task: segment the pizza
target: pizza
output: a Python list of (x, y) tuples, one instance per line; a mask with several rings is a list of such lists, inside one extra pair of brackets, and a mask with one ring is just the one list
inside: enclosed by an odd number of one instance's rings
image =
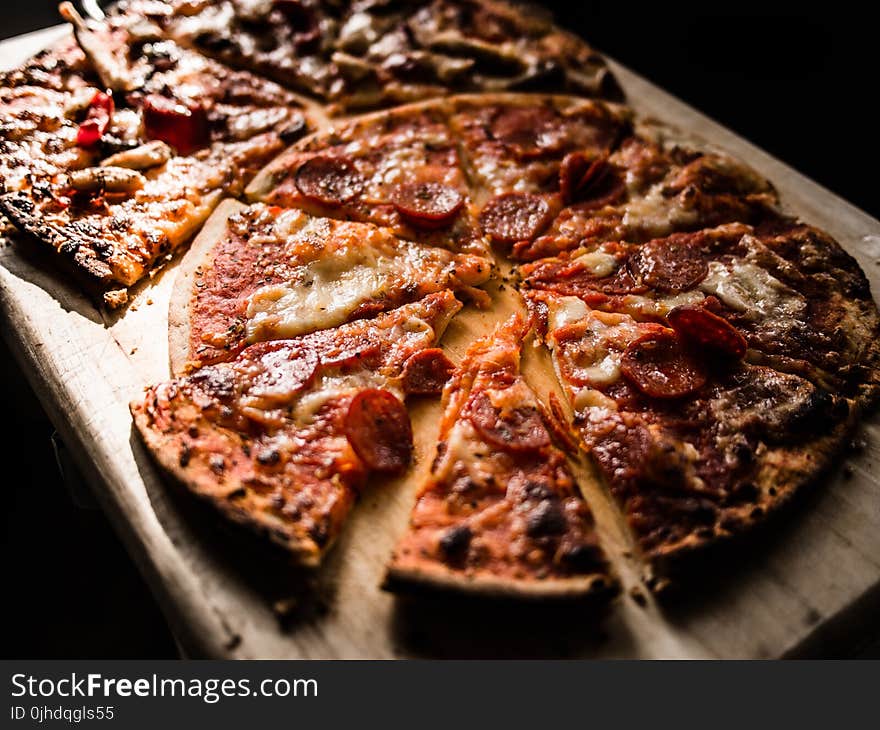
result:
[(478, 288), (493, 276), (493, 263), (489, 259), (399, 238), (392, 230), (371, 224), (312, 216), (300, 209), (256, 204), (248, 206), (231, 201), (222, 205), (201, 232), (176, 279), (171, 319), (171, 367), (175, 373), (228, 358), (249, 344), (301, 335), (370, 316), (439, 291), (451, 291), (480, 306), (486, 306), (486, 293)]
[(633, 244), (602, 244), (521, 267), (527, 299), (542, 323), (541, 330), (571, 404), (574, 423), (649, 561), (661, 565), (698, 547), (738, 533), (777, 507), (824, 469), (840, 449), (854, 417), (877, 397), (880, 322), (864, 276), (854, 261), (823, 233), (795, 221), (757, 227), (735, 224)]
[(530, 327), (517, 315), (474, 343), (445, 386), (437, 450), (426, 482), (420, 487), (407, 531), (394, 550), (385, 583), (392, 590), (438, 588), (485, 595), (540, 598), (585, 596), (611, 587), (608, 564), (597, 537), (591, 513), (568, 466), (564, 452), (554, 443), (553, 432), (539, 400), (521, 375), (519, 366), (521, 347)]
[(326, 102), (331, 113), (391, 106), (456, 92), (534, 90), (568, 92), (613, 99), (622, 95), (603, 59), (578, 38), (557, 28), (545, 12), (494, 0), (413, 0), (402, 2), (367, 0), (343, 3), (326, 0), (136, 0), (122, 6), (123, 12), (142, 16), (160, 26), (169, 37), (234, 66), (246, 68)]
[(307, 0), (132, 0), (118, 5), (103, 23), (88, 23), (65, 5), (74, 35), (0, 78), (0, 208), (21, 232), (48, 243), (117, 305), (131, 288), (181, 250), (168, 315), (171, 374), (130, 404), (138, 432), (161, 470), (229, 522), (250, 527), (301, 564), (318, 568), (366, 488), (411, 489), (414, 505), (385, 571), (384, 587), (394, 592), (439, 591), (499, 597), (609, 597), (634, 564), (659, 587), (695, 554), (743, 535), (831, 469), (861, 416), (880, 395), (880, 315), (863, 270), (831, 236), (788, 213), (771, 182), (736, 158), (632, 112), (602, 58), (539, 12), (494, 0), (331, 1)]
[(253, 181), (246, 192), (249, 199), (286, 207), (293, 206), (321, 215), (373, 223), (393, 229), (402, 236), (443, 246), (458, 251), (485, 252), (485, 245), (476, 219), (477, 211), (471, 198), (467, 175), (454, 133), (447, 123), (449, 109), (445, 102), (433, 101), (334, 123), (329, 128), (301, 140), (269, 164)]
[(442, 388), (442, 375), (447, 369), (441, 352), (434, 348), (448, 323), (461, 305), (449, 291), (443, 291), (383, 314), (296, 338), (260, 343), (247, 348), (230, 361), (203, 367), (188, 375), (147, 390), (144, 398), (131, 404), (135, 422), (147, 446), (165, 468), (197, 496), (204, 499), (227, 518), (263, 534), (301, 564), (315, 566), (337, 536), (359, 492), (364, 489), (371, 474), (394, 474), (406, 468), (411, 460), (412, 436), (409, 416), (402, 400), (411, 392), (422, 394)]
[(239, 195), (254, 174), (292, 139), (306, 131), (307, 119), (294, 95), (275, 84), (242, 71), (233, 71), (147, 31), (121, 23), (92, 29), (71, 8), (67, 11), (76, 28), (75, 41), (66, 41), (3, 77), (0, 101), (0, 123), (4, 132), (0, 154), (0, 172), (3, 176), (0, 210), (23, 230), (54, 247), (90, 283), (108, 293), (107, 304), (125, 301), (125, 291), (192, 236), (224, 197)]

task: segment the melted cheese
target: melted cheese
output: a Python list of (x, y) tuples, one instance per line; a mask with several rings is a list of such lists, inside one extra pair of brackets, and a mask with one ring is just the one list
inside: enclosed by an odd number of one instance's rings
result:
[(549, 325), (551, 330), (557, 330), (567, 325), (575, 323), (584, 319), (588, 314), (588, 307), (581, 299), (571, 296), (566, 296), (558, 299), (551, 308)]
[(598, 277), (607, 277), (614, 273), (618, 268), (618, 260), (614, 255), (600, 251), (596, 251), (583, 254), (577, 257), (577, 262), (582, 264), (594, 275)]
[(802, 318), (807, 304), (802, 296), (790, 289), (763, 268), (743, 259), (735, 259), (728, 264), (715, 261), (710, 262), (708, 275), (701, 284), (701, 290), (715, 296), (726, 305), (754, 320), (774, 320), (779, 322)]
[[(300, 426), (305, 426), (313, 422), (316, 415), (325, 404), (342, 397), (347, 394), (367, 388), (375, 388), (390, 389), (388, 380), (377, 373), (367, 370), (361, 370), (354, 373), (341, 374), (337, 373), (324, 375), (304, 394), (300, 397), (292, 412), (295, 423)], [(402, 394), (394, 393), (402, 398)]]
[(611, 411), (617, 411), (618, 407), (615, 401), (601, 392), (592, 388), (584, 387), (575, 392), (572, 404), (575, 412), (582, 412), (590, 408), (599, 408)]
[(705, 298), (703, 292), (692, 290), (669, 296), (653, 298), (639, 295), (628, 295), (622, 298), (622, 310), (638, 317), (652, 316), (657, 317), (665, 317), (674, 307), (697, 304)]
[(343, 324), (363, 303), (382, 297), (398, 281), (418, 281), (424, 253), (417, 246), (401, 244), (397, 255), (388, 255), (368, 245), (362, 248), (350, 247), (341, 250), (334, 256), (310, 262), (297, 268), (294, 277), (284, 283), (268, 285), (260, 288), (248, 298), (246, 333), (248, 343), (279, 338), (287, 338)]
[(616, 352), (609, 352), (605, 357), (596, 364), (591, 366), (579, 369), (579, 374), (595, 385), (609, 385), (615, 382), (620, 376), (620, 366), (621, 354)]
[(659, 237), (667, 235), (673, 231), (694, 224), (697, 220), (697, 212), (682, 207), (677, 197), (671, 198), (664, 195), (662, 184), (656, 184), (644, 196), (636, 197), (626, 204), (622, 223), (630, 231), (638, 231), (653, 237)]

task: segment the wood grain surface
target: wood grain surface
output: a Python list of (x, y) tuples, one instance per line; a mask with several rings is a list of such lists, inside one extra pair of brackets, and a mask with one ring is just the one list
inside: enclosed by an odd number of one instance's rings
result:
[[(298, 574), (274, 553), (216, 522), (215, 517), (164, 481), (136, 437), (127, 405), (146, 385), (168, 377), (167, 313), (176, 260), (138, 289), (129, 308), (113, 316), (98, 309), (55, 270), (51, 255), (23, 241), (0, 244), (0, 301), (4, 334), (43, 404), (155, 594), (187, 656), (230, 658), (555, 657), (773, 657), (827, 653), (852, 641), (880, 609), (880, 421), (873, 415), (856, 436), (862, 446), (841, 459), (840, 467), (752, 538), (717, 556), (694, 584), (657, 604), (639, 584), (638, 568), (628, 561), (625, 534), (602, 494), (594, 494), (598, 524), (624, 582), (624, 591), (603, 614), (584, 606), (486, 604), (470, 600), (396, 598), (378, 589), (393, 544), (406, 525), (415, 486), (434, 455), (437, 401), (423, 401), (415, 405), (416, 463), (413, 475), (370, 485), (324, 567), (315, 575)], [(612, 64), (634, 108), (747, 161), (779, 187), (785, 208), (833, 234), (866, 270), (876, 297), (880, 289), (880, 223), (619, 65)], [(453, 322), (443, 343), (455, 360), (472, 338), (519, 305), (511, 290), (496, 288), (492, 313), (468, 309)], [(67, 31), (54, 29), (0, 43), (0, 64), (11, 67)], [(540, 350), (526, 347), (523, 371), (540, 394), (554, 388)], [(589, 464), (574, 465), (588, 476)]]

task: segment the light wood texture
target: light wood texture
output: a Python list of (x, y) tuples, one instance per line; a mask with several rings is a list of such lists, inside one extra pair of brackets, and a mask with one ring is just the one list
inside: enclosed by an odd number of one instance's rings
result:
[[(432, 458), (436, 435), (429, 424), (440, 410), (436, 400), (415, 404), (417, 466), (409, 478), (370, 486), (322, 570), (313, 577), (301, 575), (245, 537), (215, 524), (213, 515), (183, 496), (160, 476), (133, 431), (127, 404), (148, 384), (168, 377), (167, 310), (176, 261), (137, 291), (132, 305), (120, 316), (102, 313), (53, 270), (51, 256), (24, 244), (0, 246), (0, 300), (4, 333), (42, 402), (154, 592), (187, 655), (216, 657), (365, 658), (416, 657), (771, 657), (808, 654), (840, 647), (879, 613), (880, 601), (880, 419), (873, 417), (862, 428), (863, 449), (841, 460), (847, 464), (732, 554), (697, 587), (661, 607), (650, 597), (643, 608), (629, 593), (638, 589), (638, 568), (627, 560), (626, 538), (615, 514), (600, 507), (596, 518), (624, 582), (624, 591), (603, 617), (576, 606), (492, 606), (473, 601), (395, 599), (378, 588), (391, 548), (406, 524), (415, 485)], [(880, 292), (880, 223), (615, 63), (613, 67), (637, 111), (675, 125), (747, 161), (777, 184), (787, 209), (830, 231), (867, 271), (875, 293)], [(468, 310), (453, 323), (444, 342), (453, 359), (460, 357), (472, 333), (488, 327), (516, 306), (509, 289), (492, 292), (497, 306), (493, 313)], [(0, 44), (1, 63), (11, 67), (65, 31), (54, 29)], [(542, 352), (526, 346), (523, 371), (542, 395), (555, 386), (540, 363)]]

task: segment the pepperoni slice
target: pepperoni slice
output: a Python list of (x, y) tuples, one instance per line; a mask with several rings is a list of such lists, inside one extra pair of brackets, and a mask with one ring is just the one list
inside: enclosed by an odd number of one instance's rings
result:
[(402, 216), (414, 225), (424, 228), (437, 228), (447, 226), (454, 220), (464, 203), (464, 198), (458, 190), (451, 186), (435, 182), (423, 182), (425, 183), (404, 184), (396, 187), (391, 194), (391, 201)]
[(675, 308), (668, 313), (667, 319), (672, 327), (684, 338), (696, 344), (710, 348), (724, 354), (730, 355), (738, 359), (743, 357), (747, 349), (747, 342), (743, 335), (728, 321), (701, 306), (689, 305), (683, 305)]
[(345, 157), (336, 157), (319, 155), (309, 159), (298, 167), (295, 177), (295, 184), (300, 193), (307, 198), (326, 205), (339, 205), (349, 202), (360, 194), (364, 186), (364, 181), (351, 160)]
[(705, 383), (707, 378), (705, 371), (698, 361), (685, 351), (678, 337), (673, 330), (664, 329), (646, 334), (628, 345), (622, 357), (620, 365), (623, 375), (648, 396), (659, 398), (675, 398), (690, 394), (702, 387)]
[(537, 157), (561, 150), (564, 140), (564, 134), (558, 119), (552, 110), (545, 108), (530, 107), (532, 108), (515, 107), (502, 109), (491, 123), (491, 136), (506, 145), (522, 158)]
[(480, 224), (483, 230), (493, 241), (501, 243), (513, 243), (533, 239), (550, 223), (551, 211), (548, 202), (540, 196), (526, 193), (505, 193), (492, 198), (483, 208), (479, 217)]
[(478, 393), (471, 398), (468, 416), (481, 436), (493, 446), (511, 452), (528, 452), (538, 450), (550, 444), (550, 437), (539, 411), (533, 407), (521, 406), (503, 411), (496, 408), (486, 393)]
[(567, 154), (563, 159), (559, 169), (560, 189), (564, 199), (568, 203), (575, 202), (580, 195), (599, 183), (608, 174), (609, 168), (606, 155), (595, 156), (582, 152), (574, 152)]
[(293, 353), (283, 343), (269, 349), (259, 357), (260, 372), (254, 376), (247, 390), (247, 396), (260, 399), (264, 404), (282, 404), (288, 402), (311, 382), (319, 364), (319, 358), (313, 350), (303, 350)]
[(358, 393), (351, 402), (345, 418), (344, 427), (346, 437), (359, 458), (372, 470), (390, 473), (402, 471), (410, 462), (412, 453), (412, 429), (408, 413), (402, 402), (389, 391), (380, 389), (367, 389)]
[(636, 279), (660, 292), (677, 292), (689, 289), (700, 283), (708, 273), (708, 264), (694, 245), (690, 244), (686, 238), (675, 237), (655, 239), (647, 243), (629, 259), (628, 265)]
[(407, 360), (402, 375), (402, 386), (406, 395), (434, 395), (440, 393), (454, 370), (454, 365), (438, 347), (418, 352)]

